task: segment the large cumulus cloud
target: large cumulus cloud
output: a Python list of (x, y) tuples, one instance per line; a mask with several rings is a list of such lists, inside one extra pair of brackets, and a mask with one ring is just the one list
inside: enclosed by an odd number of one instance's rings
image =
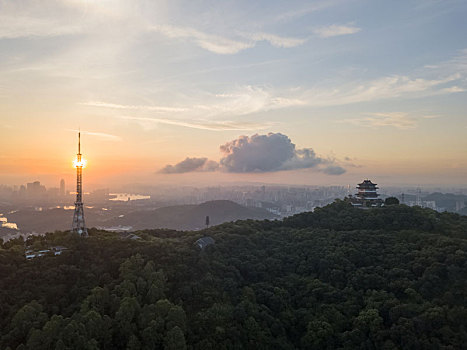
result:
[(224, 155), (220, 162), (221, 169), (230, 172), (238, 173), (255, 172), (268, 172), (309, 168), (315, 168), (318, 170), (330, 175), (339, 175), (344, 173), (345, 169), (337, 165), (334, 159), (318, 157), (312, 148), (297, 149), (288, 136), (280, 133), (270, 133), (266, 135), (241, 136), (237, 139), (223, 145), (219, 148)]
[(335, 160), (331, 158), (324, 158), (317, 155), (312, 148), (297, 149), (288, 136), (280, 133), (270, 133), (266, 135), (239, 136), (239, 138), (220, 146), (220, 150), (223, 155), (219, 162), (210, 161), (206, 158), (187, 158), (183, 161), (175, 165), (168, 165), (159, 172), (165, 173), (181, 173), (193, 171), (210, 171), (219, 170), (234, 173), (272, 172), (276, 171), (312, 168), (330, 175), (340, 175), (345, 173), (345, 169), (337, 164)]
[(270, 133), (267, 135), (260, 135), (256, 134), (250, 137), (246, 136), (241, 136), (237, 139), (220, 146), (220, 149), (224, 156), (220, 161), (222, 168), (228, 172), (264, 172), (280, 170), (284, 163), (293, 158), (295, 153), (295, 145), (291, 143), (290, 139), (285, 135), (278, 133), (276, 134)]

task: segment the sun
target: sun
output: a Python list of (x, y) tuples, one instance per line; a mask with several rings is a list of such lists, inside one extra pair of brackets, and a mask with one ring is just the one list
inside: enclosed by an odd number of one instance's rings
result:
[(82, 158), (80, 159), (82, 160), (75, 159), (73, 162), (73, 166), (76, 168), (80, 167), (82, 168), (86, 167), (87, 162), (86, 159)]

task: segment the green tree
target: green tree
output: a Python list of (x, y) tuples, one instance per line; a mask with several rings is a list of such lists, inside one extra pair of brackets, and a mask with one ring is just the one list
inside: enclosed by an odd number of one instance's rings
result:
[(388, 197), (387, 199), (386, 197), (384, 204), (387, 206), (394, 205), (398, 205), (400, 203), (398, 198), (394, 197)]
[(184, 335), (182, 330), (177, 326), (176, 326), (168, 331), (164, 341), (164, 349), (167, 350), (186, 350), (186, 343)]
[(11, 322), (9, 337), (15, 345), (22, 343), (26, 343), (29, 333), (34, 329), (41, 329), (48, 319), (47, 314), (43, 312), (43, 306), (34, 300), (29, 303), (25, 305), (20, 309), (16, 313)]

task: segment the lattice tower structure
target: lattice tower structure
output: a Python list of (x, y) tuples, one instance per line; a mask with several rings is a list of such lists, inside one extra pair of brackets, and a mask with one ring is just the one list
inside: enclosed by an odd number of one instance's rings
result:
[(82, 182), (82, 172), (84, 164), (80, 150), (80, 131), (78, 137), (78, 151), (75, 166), (77, 170), (77, 178), (76, 197), (75, 206), (72, 225), (72, 232), (78, 234), (83, 237), (87, 237), (88, 233), (87, 229), (85, 225), (84, 213), (83, 200), (82, 202), (83, 197), (82, 190), (83, 189)]

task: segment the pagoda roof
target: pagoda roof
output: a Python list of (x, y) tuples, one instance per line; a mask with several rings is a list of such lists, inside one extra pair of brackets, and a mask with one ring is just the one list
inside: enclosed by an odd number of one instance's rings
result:
[(372, 185), (376, 186), (377, 185), (376, 183), (372, 183), (372, 181), (368, 179), (366, 181), (365, 179), (362, 183), (358, 184), (359, 186), (364, 185)]

